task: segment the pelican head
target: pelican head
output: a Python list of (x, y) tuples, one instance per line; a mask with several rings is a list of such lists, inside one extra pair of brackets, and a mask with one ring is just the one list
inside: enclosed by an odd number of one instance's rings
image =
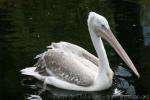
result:
[(126, 53), (122, 47), (113, 34), (105, 17), (102, 16), (94, 12), (90, 12), (88, 18), (87, 23), (88, 21), (88, 26), (90, 33), (91, 36), (92, 34), (92, 37), (98, 38), (102, 38), (106, 40), (115, 50), (117, 53), (128, 66), (139, 78), (140, 76), (137, 70), (127, 54)]

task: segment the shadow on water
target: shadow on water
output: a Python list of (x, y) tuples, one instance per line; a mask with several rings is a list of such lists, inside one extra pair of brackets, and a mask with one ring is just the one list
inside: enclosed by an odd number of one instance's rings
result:
[[(7, 0), (1, 0), (0, 3), (0, 70), (0, 75), (1, 79), (0, 84), (0, 100), (12, 99), (17, 100), (29, 99), (30, 100), (36, 99), (40, 100), (41, 99), (45, 100), (52, 99), (95, 99), (93, 100), (102, 99), (121, 99), (125, 98), (140, 99), (140, 98), (149, 99), (150, 90), (149, 86), (150, 82), (149, 78), (150, 72), (150, 41), (150, 16), (150, 2), (147, 0), (136, 1), (128, 0), (73, 0), (69, 1), (57, 0), (28, 0), (24, 1), (16, 0), (12, 0), (8, 2)], [(26, 76), (22, 76), (19, 71), (27, 66), (31, 66), (35, 63), (34, 56), (46, 50), (45, 47), (52, 42), (65, 41), (77, 44), (86, 49), (91, 53), (95, 54), (88, 32), (86, 22), (87, 16), (89, 11), (94, 11), (100, 14), (105, 16), (108, 20), (111, 28), (113, 32), (117, 37), (119, 41), (127, 52), (133, 61), (142, 77), (138, 80), (133, 74), (110, 47), (105, 42), (106, 49), (111, 66), (115, 74), (113, 81), (113, 86), (109, 89), (104, 91), (98, 92), (78, 92), (62, 90), (51, 86), (48, 86), (46, 91), (41, 91), (43, 83), (31, 77)]]

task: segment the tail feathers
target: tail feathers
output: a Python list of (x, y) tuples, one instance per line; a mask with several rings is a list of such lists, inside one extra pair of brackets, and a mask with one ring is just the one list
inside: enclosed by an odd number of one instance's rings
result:
[(30, 75), (32, 75), (36, 73), (36, 72), (33, 71), (37, 68), (35, 67), (29, 67), (21, 70), (21, 74)]
[(30, 67), (23, 69), (20, 71), (22, 73), (20, 74), (32, 76), (40, 80), (44, 80), (44, 76), (42, 76), (37, 72), (35, 72), (36, 67)]

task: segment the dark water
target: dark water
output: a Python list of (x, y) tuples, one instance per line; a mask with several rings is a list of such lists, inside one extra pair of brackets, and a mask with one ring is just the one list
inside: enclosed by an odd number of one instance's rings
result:
[[(28, 98), (33, 99), (42, 98), (43, 100), (54, 99), (111, 99), (125, 99), (123, 98), (132, 99), (150, 99), (150, 86), (149, 88), (150, 80), (150, 14), (150, 0), (83, 0), (18, 0), (1, 0), (0, 3), (0, 78), (0, 100), (23, 100)], [(104, 16), (108, 19), (110, 26), (113, 32), (131, 58), (135, 65), (141, 75), (141, 79), (137, 79), (134, 75), (116, 54), (111, 47), (110, 48), (106, 42), (105, 45), (111, 66), (115, 74), (113, 85), (110, 89), (104, 91), (98, 92), (79, 92), (69, 91), (58, 89), (54, 87), (48, 86), (48, 89), (45, 91), (41, 91), (43, 83), (31, 77), (22, 76), (19, 71), (24, 68), (28, 66), (32, 66), (36, 62), (33, 58), (38, 54), (46, 50), (45, 46), (49, 45), (53, 41), (57, 42), (60, 41), (65, 41), (77, 44), (86, 49), (92, 53), (95, 54), (90, 38), (87, 27), (86, 22), (87, 16), (89, 11), (94, 11)], [(118, 90), (118, 93), (114, 92)]]

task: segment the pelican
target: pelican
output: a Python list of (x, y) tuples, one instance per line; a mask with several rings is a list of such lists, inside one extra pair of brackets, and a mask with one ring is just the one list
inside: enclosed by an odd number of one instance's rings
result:
[(87, 20), (88, 28), (91, 38), (93, 44), (96, 51), (98, 57), (96, 57), (90, 53), (86, 50), (77, 45), (66, 42), (52, 43), (45, 52), (41, 54), (36, 56), (38, 59), (37, 63), (32, 67), (28, 67), (24, 69), (21, 70), (21, 73), (25, 75), (29, 75), (34, 77), (44, 82), (44, 84), (48, 84), (62, 89), (78, 91), (99, 91), (107, 89), (112, 86), (112, 81), (114, 74), (111, 68), (110, 67), (106, 52), (102, 41), (102, 38), (106, 40), (114, 49), (117, 53), (128, 66), (137, 76), (137, 77), (141, 77), (140, 76), (137, 70), (127, 54), (117, 40), (113, 34), (107, 21), (106, 18), (94, 12), (89, 12), (88, 18)]

